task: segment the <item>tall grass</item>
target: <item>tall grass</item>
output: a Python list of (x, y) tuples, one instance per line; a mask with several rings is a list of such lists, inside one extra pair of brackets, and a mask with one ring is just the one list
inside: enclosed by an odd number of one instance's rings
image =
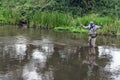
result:
[(113, 29), (112, 30), (116, 31), (117, 35), (120, 35), (120, 20), (116, 19), (118, 20), (115, 20), (113, 26), (112, 27)]
[(76, 22), (80, 21), (79, 22), (79, 24), (81, 24), (88, 25), (90, 21), (94, 21), (95, 24), (99, 25), (101, 22), (103, 25), (107, 24), (112, 21), (112, 18), (107, 16), (106, 17), (102, 17), (97, 14), (91, 14), (81, 17), (76, 18)]
[(91, 14), (81, 17), (76, 18), (74, 22), (76, 22), (73, 24), (77, 25), (81, 26), (79, 25), (82, 24), (86, 26), (88, 25), (90, 21), (94, 21), (95, 25), (100, 25), (102, 22), (103, 28), (100, 30), (98, 31), (101, 33), (111, 33), (112, 31), (116, 31), (118, 24), (118, 22), (116, 25), (116, 21), (115, 23), (116, 19), (112, 19), (112, 18), (107, 16), (103, 17), (98, 15), (99, 14)]
[[(55, 12), (41, 12), (38, 11), (34, 12), (34, 14), (30, 14), (29, 12), (26, 13), (29, 13), (22, 17), (26, 20), (28, 20), (28, 16), (29, 17), (30, 23), (29, 23), (31, 27), (35, 26), (39, 27), (50, 28), (61, 26), (66, 26), (70, 25), (72, 17), (68, 14), (66, 14)], [(21, 18), (21, 15), (19, 11), (10, 9), (8, 8), (7, 8), (3, 10), (0, 10), (0, 24), (18, 24)]]
[[(45, 12), (35, 11), (35, 12), (31, 14), (30, 15), (29, 10), (25, 16), (22, 16), (26, 19), (24, 20), (28, 20), (27, 16), (28, 18), (29, 16), (29, 20), (30, 24), (29, 22), (30, 27), (37, 26), (35, 27), (48, 28), (54, 28), (56, 30), (68, 30), (72, 32), (79, 32), (84, 31), (84, 32), (86, 31), (81, 29), (83, 28), (80, 27), (81, 24), (86, 25), (88, 25), (90, 21), (95, 21), (93, 22), (97, 25), (100, 25), (101, 22), (103, 24), (103, 28), (100, 30), (98, 31), (101, 33), (111, 33), (120, 34), (120, 20), (118, 19), (112, 18), (107, 16), (103, 17), (102, 17), (97, 14), (91, 14), (81, 17), (78, 16), (77, 18), (73, 18), (71, 15), (63, 13), (53, 12)], [(0, 24), (18, 24), (20, 19), (21, 19), (21, 15), (19, 11), (17, 10), (12, 9), (8, 8), (4, 8), (6, 9), (0, 9)]]
[(33, 23), (35, 25), (45, 27), (51, 28), (56, 27), (62, 26), (66, 26), (70, 25), (70, 24), (72, 17), (67, 14), (60, 13), (56, 12), (50, 12), (52, 13), (46, 12), (36, 12), (32, 18), (31, 17), (30, 23), (32, 27)]
[(20, 14), (13, 10), (9, 8), (5, 8), (4, 10), (0, 10), (0, 24), (17, 24), (20, 18)]

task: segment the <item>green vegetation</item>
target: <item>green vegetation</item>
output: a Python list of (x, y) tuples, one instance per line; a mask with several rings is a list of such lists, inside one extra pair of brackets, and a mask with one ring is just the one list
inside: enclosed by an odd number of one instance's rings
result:
[(31, 20), (30, 18), (30, 25), (33, 26), (31, 25), (36, 25), (38, 27), (48, 28), (52, 28), (60, 26), (66, 26), (70, 25), (70, 24), (72, 17), (70, 15), (56, 12), (50, 12), (52, 13), (44, 12), (36, 12), (34, 16), (33, 16)]
[(101, 22), (103, 25), (102, 29), (99, 30), (99, 33), (104, 34), (114, 34), (112, 33), (117, 34), (118, 34), (120, 30), (119, 29), (118, 27), (120, 24), (119, 25), (120, 20), (117, 20), (115, 17), (114, 19), (111, 17), (106, 16), (104, 17), (99, 16), (101, 15), (95, 14), (89, 14), (89, 15), (81, 17), (78, 17), (72, 20), (71, 21), (72, 24), (68, 25), (70, 26), (62, 26), (56, 27), (53, 29), (62, 31), (63, 30), (71, 32), (80, 32), (78, 33), (83, 32), (88, 32), (88, 30), (81, 29), (83, 28), (80, 26), (81, 24), (88, 25), (91, 20), (95, 22), (96, 25), (100, 25)]
[(48, 29), (54, 28), (54, 30), (63, 30), (73, 32), (86, 32), (86, 30), (83, 30), (80, 26), (81, 24), (88, 25), (89, 21), (93, 21), (98, 25), (102, 22), (104, 26), (103, 29), (99, 30), (100, 33), (110, 33), (120, 34), (120, 29), (119, 24), (120, 26), (120, 19), (119, 21), (120, 15), (120, 1), (118, 0), (78, 0), (0, 0), (0, 24), (3, 25), (8, 24), (19, 25), (20, 23), (24, 23), (29, 27), (39, 28)]

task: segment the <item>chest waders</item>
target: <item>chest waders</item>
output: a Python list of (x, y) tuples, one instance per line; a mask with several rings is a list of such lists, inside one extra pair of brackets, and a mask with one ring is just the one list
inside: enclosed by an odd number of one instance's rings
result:
[[(97, 36), (96, 32), (95, 34), (89, 34), (90, 39), (89, 42), (89, 46), (92, 47), (94, 46), (92, 42), (92, 40), (96, 38)], [(90, 30), (94, 33), (96, 30), (97, 29), (91, 28)]]

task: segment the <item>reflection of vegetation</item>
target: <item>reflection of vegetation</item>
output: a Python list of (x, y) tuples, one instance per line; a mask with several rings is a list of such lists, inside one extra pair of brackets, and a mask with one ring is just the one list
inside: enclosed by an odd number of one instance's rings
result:
[(120, 40), (120, 37), (118, 36), (113, 36), (109, 35), (111, 36), (107, 35), (105, 36), (99, 36), (97, 39), (97, 44), (101, 44), (109, 46), (117, 47), (120, 48), (120, 44), (118, 44)]
[[(74, 47), (78, 45), (74, 45), (68, 46), (70, 45), (70, 37), (71, 37), (70, 33), (66, 33), (66, 35), (63, 33), (57, 32), (59, 33), (54, 33), (55, 32), (51, 31), (52, 33), (51, 33), (47, 31), (41, 31), (41, 32), (38, 30), (31, 30), (31, 28), (29, 32), (29, 30), (22, 31), (22, 32), (16, 29), (10, 29), (10, 27), (8, 31), (6, 28), (8, 27), (0, 27), (6, 30), (6, 35), (12, 33), (14, 37), (14, 35), (24, 34), (28, 36), (29, 36), (31, 42), (33, 39), (40, 40), (40, 41), (44, 38), (48, 38), (48, 37), (52, 38), (53, 41), (56, 40), (60, 42), (60, 41), (66, 44), (67, 42), (69, 45), (65, 45), (60, 43), (56, 46), (57, 42), (56, 45), (54, 42), (54, 48), (56, 52), (53, 53), (53, 55), (51, 55), (47, 61), (47, 65), (46, 68), (52, 68), (54, 75), (55, 79), (60, 80), (58, 79), (62, 80), (66, 79), (73, 80), (78, 80), (83, 79), (87, 77), (88, 65), (83, 65), (82, 62), (85, 59), (88, 52), (87, 50), (89, 49), (88, 47), (84, 47), (81, 48), (82, 45), (83, 47), (84, 42), (82, 43), (82, 40), (85, 41), (86, 41), (85, 38), (88, 37), (84, 34), (85, 35), (76, 34), (77, 39), (80, 38), (78, 41), (80, 42), (83, 44), (79, 45), (81, 47), (78, 47), (80, 48)], [(106, 80), (108, 79), (109, 75), (110, 74), (109, 71), (104, 71), (105, 75), (103, 74), (101, 70), (93, 71), (93, 75), (90, 77), (88, 77), (92, 80), (97, 80), (101, 78), (101, 77), (105, 77)], [(104, 36), (106, 37), (101, 36), (103, 37), (99, 37), (99, 41), (97, 42), (101, 42), (101, 44), (107, 43), (104, 45), (112, 45), (114, 43), (119, 43), (119, 39), (118, 37), (114, 38), (116, 39), (109, 37)], [(109, 64), (110, 58), (106, 56), (104, 57), (106, 58), (99, 58), (98, 56), (96, 60), (100, 67), (101, 66), (102, 66), (102, 70), (106, 65), (108, 62)], [(36, 46), (32, 45), (27, 45), (28, 50), (25, 52), (29, 55), (31, 55), (32, 51), (32, 50), (36, 48)], [(17, 65), (17, 63), (19, 61), (15, 60), (16, 62), (10, 65)], [(37, 48), (41, 50), (41, 47), (39, 46), (37, 46)], [(4, 33), (2, 31), (4, 30), (0, 29), (1, 30), (0, 33)], [(9, 61), (5, 63), (9, 63), (13, 62), (13, 61), (9, 62)], [(75, 42), (76, 41), (72, 40), (71, 42)], [(25, 60), (25, 62), (23, 61), (24, 65), (26, 62)], [(9, 30), (13, 30), (11, 31), (9, 33)], [(26, 55), (26, 59), (28, 59), (27, 57)], [(27, 56), (30, 57), (32, 57), (31, 56)], [(3, 66), (6, 64), (2, 65)], [(57, 40), (56, 38), (57, 36)], [(62, 59), (61, 57), (62, 55)], [(108, 72), (109, 74), (107, 74)], [(18, 65), (19, 67), (19, 64)]]
[[(67, 52), (67, 47), (65, 50), (65, 46), (61, 45), (55, 45), (54, 48), (54, 52), (52, 56), (47, 60), (47, 66), (48, 70), (50, 68), (52, 68), (54, 74), (52, 75), (54, 75), (54, 79), (61, 80), (68, 80), (66, 79), (73, 80), (79, 80), (79, 75), (80, 77), (79, 73), (80, 74), (79, 66), (79, 62), (75, 60), (77, 60), (77, 55), (76, 55), (73, 53), (73, 56), (68, 55), (71, 54), (72, 55), (71, 53)], [(71, 52), (73, 50), (72, 48)], [(76, 73), (76, 75), (73, 74)]]
[[(15, 49), (17, 47), (13, 47), (13, 45), (10, 46), (9, 44), (9, 46), (5, 45), (0, 45), (0, 50), (1, 48), (0, 55), (0, 71), (5, 73), (5, 74), (10, 72), (8, 71), (13, 71), (18, 69), (28, 62), (29, 61), (27, 53), (26, 55), (18, 55), (18, 54)], [(24, 57), (22, 60), (21, 56)]]
[[(93, 80), (97, 80), (102, 79), (109, 80), (111, 75), (111, 71), (110, 73), (109, 68), (106, 68), (106, 65), (110, 64), (108, 63), (111, 62), (111, 57), (108, 56), (110, 55), (105, 54), (107, 55), (102, 58), (102, 57), (103, 56), (99, 57), (98, 58), (99, 52), (97, 52), (98, 50), (99, 49), (95, 48), (96, 54), (87, 54), (90, 52), (86, 51), (90, 48), (86, 47), (82, 47), (81, 50), (81, 52), (83, 52), (81, 55), (82, 60), (86, 59), (87, 61), (89, 56), (90, 60), (91, 59), (95, 59), (95, 60), (98, 65), (98, 66), (91, 67), (93, 66), (90, 67), (90, 63), (89, 65), (88, 62), (82, 66), (88, 65), (87, 66), (88, 68), (87, 72), (92, 72), (86, 75), (89, 75), (87, 77), (89, 78), (87, 79)], [(94, 57), (92, 58), (92, 56), (96, 56), (96, 59)], [(91, 70), (92, 68), (92, 71)]]
[[(97, 57), (98, 55), (97, 48), (95, 48), (96, 52), (95, 57), (96, 55), (96, 59), (95, 59), (98, 65), (98, 67), (93, 66), (95, 67), (91, 70), (93, 71), (90, 70), (90, 66), (89, 64), (85, 64), (81, 63), (89, 56), (88, 52), (89, 54), (89, 47), (83, 47), (79, 48), (75, 47), (69, 47), (65, 46), (61, 47), (61, 45), (55, 45), (54, 48), (54, 52), (52, 56), (47, 60), (47, 65), (46, 70), (50, 68), (52, 69), (50, 70), (52, 70), (54, 74), (53, 75), (55, 79), (59, 80), (63, 79), (62, 80), (70, 79), (68, 80), (77, 80), (82, 79), (82, 80), (86, 79), (93, 80), (105, 79), (108, 80), (110, 76), (108, 75), (112, 74), (108, 71), (103, 69), (104, 67), (104, 66), (100, 64), (102, 64), (106, 65), (109, 60), (105, 60), (104, 58), (104, 61), (98, 57)], [(65, 58), (61, 58), (62, 55)], [(98, 61), (101, 60), (100, 62)], [(110, 74), (105, 74), (108, 73)], [(91, 67), (92, 69), (92, 66)]]

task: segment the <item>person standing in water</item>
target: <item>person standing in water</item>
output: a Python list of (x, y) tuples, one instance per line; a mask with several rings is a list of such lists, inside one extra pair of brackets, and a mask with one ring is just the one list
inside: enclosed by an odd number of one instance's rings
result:
[(89, 37), (88, 42), (90, 47), (95, 47), (96, 38), (97, 36), (97, 32), (96, 31), (102, 27), (102, 22), (100, 26), (96, 25), (95, 25), (93, 21), (90, 21), (89, 25), (87, 26), (82, 25), (82, 26), (84, 29), (88, 29), (89, 31), (88, 35), (89, 33)]

